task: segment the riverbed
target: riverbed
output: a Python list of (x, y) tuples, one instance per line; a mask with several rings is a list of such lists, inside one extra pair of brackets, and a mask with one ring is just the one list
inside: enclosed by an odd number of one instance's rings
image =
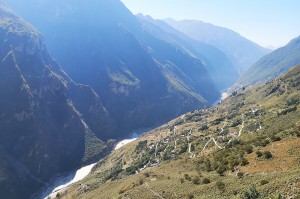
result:
[[(97, 163), (94, 163), (89, 165), (82, 167), (78, 170), (63, 174), (59, 176), (57, 176), (46, 188), (45, 187), (41, 193), (34, 197), (36, 199), (40, 199), (55, 198), (58, 192), (62, 192), (68, 188), (68, 186), (69, 186), (83, 179), (90, 173), (92, 169), (96, 164)], [(129, 139), (125, 139), (117, 143), (114, 149), (115, 150), (119, 149), (126, 145), (127, 144), (135, 140), (140, 136), (137, 134), (132, 134)]]

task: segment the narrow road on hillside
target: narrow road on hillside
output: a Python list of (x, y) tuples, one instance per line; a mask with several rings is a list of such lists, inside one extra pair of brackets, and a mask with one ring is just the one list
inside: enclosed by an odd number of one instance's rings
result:
[(155, 147), (155, 154), (154, 155), (156, 159), (157, 155), (158, 142)]
[(175, 147), (174, 147), (176, 150), (177, 146), (177, 141), (180, 139), (176, 139), (174, 145), (175, 143)]
[(222, 127), (220, 132), (219, 133), (220, 136), (224, 131), (224, 129), (227, 123), (225, 121), (223, 126), (224, 127)]
[[(215, 139), (216, 138), (210, 138), (206, 143), (203, 148), (201, 152), (200, 153), (204, 152), (208, 144), (212, 141), (214, 142), (215, 146), (216, 146), (220, 149), (225, 149), (226, 145), (223, 147), (220, 146)], [(235, 139), (241, 136), (245, 121), (243, 120), (244, 116), (244, 113), (242, 116), (242, 124), (239, 131), (237, 136), (228, 141), (227, 145), (228, 144)], [(224, 129), (226, 125), (226, 121), (221, 129), (221, 133), (220, 131), (219, 136), (222, 132), (223, 134)]]
[(213, 138), (211, 138), (216, 146), (220, 149), (224, 149), (226, 147), (223, 147), (219, 146), (215, 139)]
[(190, 129), (190, 130), (186, 138), (187, 138), (188, 144), (188, 153), (190, 154), (190, 158), (192, 159), (195, 158), (195, 154), (191, 152), (191, 148), (192, 144), (190, 141), (190, 135), (192, 131), (192, 129)]

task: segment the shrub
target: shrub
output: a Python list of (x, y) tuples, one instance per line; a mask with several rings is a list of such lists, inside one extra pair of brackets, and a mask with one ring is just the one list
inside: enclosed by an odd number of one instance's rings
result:
[(265, 151), (263, 154), (265, 159), (271, 159), (273, 157), (271, 152), (269, 151)]
[(258, 199), (260, 197), (260, 193), (257, 191), (255, 186), (253, 184), (249, 189), (249, 190), (244, 192), (242, 195), (242, 199)]
[(233, 147), (237, 145), (241, 144), (241, 141), (236, 139), (232, 141), (228, 144), (229, 149), (230, 148)]
[(259, 147), (260, 146), (264, 147), (268, 145), (270, 142), (269, 140), (265, 139), (264, 140), (258, 141), (255, 143), (255, 146)]
[(271, 139), (273, 142), (280, 141), (282, 139), (280, 137), (276, 136), (273, 135), (271, 138)]
[(203, 184), (209, 184), (210, 183), (210, 179), (206, 178), (205, 177), (202, 181)]
[(198, 130), (199, 131), (203, 131), (208, 129), (208, 126), (206, 125), (201, 126)]
[(260, 151), (256, 151), (256, 156), (259, 158), (263, 156), (262, 152)]
[(182, 178), (180, 178), (180, 183), (183, 184), (184, 183), (184, 179)]
[(187, 174), (184, 174), (184, 178), (189, 181), (191, 181), (191, 177)]
[(138, 153), (145, 149), (147, 146), (147, 140), (143, 141), (140, 141), (137, 145), (135, 151)]
[(250, 163), (249, 162), (247, 159), (243, 158), (242, 158), (241, 162), (241, 166), (244, 166)]
[(266, 180), (261, 180), (260, 183), (262, 185), (268, 184), (270, 182)]
[(225, 185), (222, 181), (218, 181), (217, 183), (216, 181), (216, 186), (219, 191), (224, 192), (225, 190)]
[(264, 140), (263, 140), (261, 144), (262, 144), (263, 147), (267, 146), (270, 142), (270, 141), (266, 139)]
[(277, 114), (280, 116), (281, 115), (286, 115), (286, 114), (297, 110), (297, 106), (296, 106), (289, 108), (285, 109)]
[(188, 147), (186, 146), (182, 146), (179, 152), (179, 154), (181, 154), (187, 152)]
[(249, 154), (253, 152), (253, 147), (249, 145), (245, 147), (245, 151), (248, 155)]
[(242, 172), (238, 172), (237, 175), (238, 178), (242, 178), (244, 175), (244, 173)]
[(199, 176), (195, 176), (194, 178), (193, 176), (192, 183), (196, 185), (200, 184), (200, 177)]
[(144, 181), (141, 177), (139, 180), (139, 185), (141, 185), (145, 182)]
[(226, 167), (224, 166), (222, 166), (220, 167), (215, 171), (221, 176), (222, 176), (226, 170)]
[(194, 199), (194, 195), (192, 193), (188, 194), (188, 197), (186, 198), (190, 199)]

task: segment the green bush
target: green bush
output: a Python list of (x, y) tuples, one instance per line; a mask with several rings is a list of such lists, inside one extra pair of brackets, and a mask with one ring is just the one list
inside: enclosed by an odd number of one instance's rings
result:
[(256, 199), (260, 198), (260, 196), (261, 194), (257, 191), (255, 186), (253, 184), (249, 189), (249, 190), (244, 192), (242, 195), (242, 199)]
[(265, 151), (263, 154), (264, 158), (267, 159), (271, 159), (273, 156), (271, 152), (269, 151)]
[(186, 198), (190, 199), (194, 199), (195, 198), (193, 194), (191, 193), (187, 195), (189, 196)]
[(206, 178), (205, 177), (202, 181), (203, 184), (209, 184), (210, 183), (210, 179)]
[(225, 184), (221, 181), (217, 181), (216, 184), (217, 189), (222, 192), (226, 191), (225, 190)]
[(137, 145), (135, 151), (138, 153), (145, 149), (146, 149), (147, 145), (147, 140), (143, 140), (145, 141), (140, 141)]
[(286, 114), (297, 110), (297, 106), (296, 106), (289, 108), (285, 109), (282, 111), (278, 113), (278, 116), (282, 115), (286, 115)]
[(259, 147), (263, 147), (267, 146), (270, 142), (269, 140), (265, 139), (260, 141), (255, 142), (255, 146)]
[(184, 174), (185, 181), (186, 180), (191, 181), (192, 180), (190, 176), (188, 174)]
[(256, 156), (259, 158), (263, 156), (263, 153), (260, 151), (256, 151)]
[(203, 131), (208, 129), (208, 126), (206, 125), (201, 126), (198, 130), (199, 131)]
[(241, 166), (244, 166), (249, 164), (249, 161), (247, 159), (243, 158), (242, 158), (241, 162)]
[(252, 153), (253, 151), (253, 147), (249, 145), (248, 144), (245, 148), (245, 152), (248, 154)]
[(226, 167), (224, 166), (220, 167), (215, 171), (221, 176), (222, 176), (226, 170)]
[(183, 184), (184, 183), (184, 179), (182, 178), (180, 178), (180, 183)]
[(274, 136), (271, 136), (271, 140), (274, 142), (279, 141), (282, 139), (280, 137), (276, 136), (272, 135)]
[(242, 172), (238, 172), (237, 175), (238, 178), (242, 178), (244, 175), (244, 173)]

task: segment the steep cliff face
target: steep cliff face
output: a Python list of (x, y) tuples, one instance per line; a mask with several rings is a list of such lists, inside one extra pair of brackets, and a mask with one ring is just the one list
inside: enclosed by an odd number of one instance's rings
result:
[[(30, 194), (56, 174), (73, 168), (100, 156), (108, 149), (107, 145), (98, 138), (110, 132), (105, 126), (111, 121), (97, 94), (90, 87), (75, 84), (63, 71), (59, 66), (50, 56), (44, 44), (42, 36), (30, 25), (16, 16), (0, 1), (0, 130), (0, 154), (1, 160), (0, 171), (0, 198), (27, 198)], [(96, 128), (97, 136), (92, 130)], [(98, 128), (102, 124), (102, 128)]]
[[(14, 9), (42, 31), (51, 52), (59, 61), (70, 76), (77, 82), (90, 85), (100, 97), (108, 111), (116, 121), (120, 129), (112, 137), (121, 137), (135, 129), (151, 127), (162, 123), (187, 111), (211, 104), (219, 98), (219, 93), (201, 61), (181, 52), (177, 52), (175, 47), (144, 32), (136, 17), (118, 0), (100, 1), (93, 0), (88, 2), (80, 0), (70, 1), (46, 1), (40, 2), (36, 0), (25, 2), (18, 0), (8, 0)], [(26, 11), (24, 8), (22, 4), (26, 4)]]

